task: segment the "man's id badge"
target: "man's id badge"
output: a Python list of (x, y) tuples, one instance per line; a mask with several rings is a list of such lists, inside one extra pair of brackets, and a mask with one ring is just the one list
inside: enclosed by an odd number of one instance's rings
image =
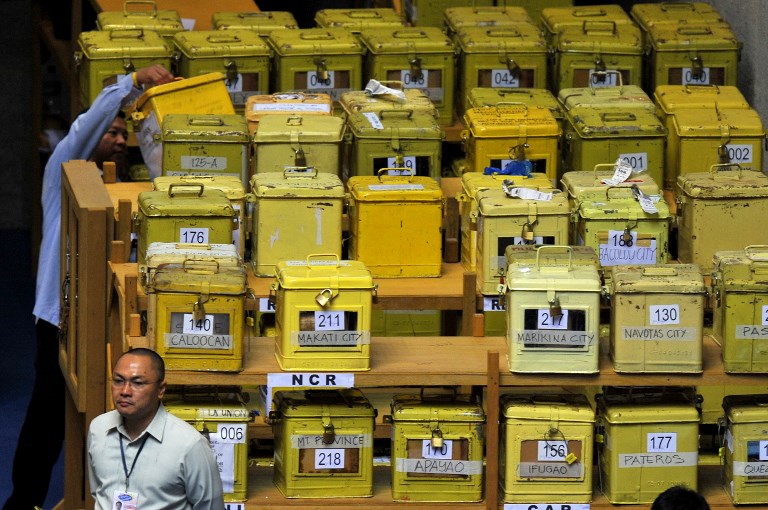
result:
[(137, 510), (138, 496), (136, 492), (115, 491), (113, 495), (112, 510)]

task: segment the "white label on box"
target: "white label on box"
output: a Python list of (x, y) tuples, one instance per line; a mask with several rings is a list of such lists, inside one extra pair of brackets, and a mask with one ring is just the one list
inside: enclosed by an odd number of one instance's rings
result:
[[(768, 461), (768, 440), (761, 440), (757, 441), (758, 445), (758, 457), (760, 461)], [(748, 450), (749, 448), (749, 441), (748, 443)]]
[[(296, 111), (319, 112), (331, 113), (331, 105), (327, 103), (285, 103), (256, 103), (252, 104), (252, 111)], [(299, 99), (301, 96), (297, 96)]]
[(314, 324), (315, 331), (342, 331), (345, 324), (345, 311), (315, 311)]
[(243, 92), (243, 76), (241, 73), (237, 73), (235, 79), (230, 79), (228, 73), (224, 83), (226, 88), (230, 93), (237, 92)]
[[(242, 407), (222, 408), (216, 408), (202, 407), (197, 409), (196, 414), (196, 420), (213, 421), (224, 418), (231, 419), (241, 419), (248, 422), (250, 418), (248, 410)], [(229, 425), (227, 423), (220, 424), (223, 426)], [(233, 441), (236, 442), (244, 442), (244, 437), (242, 441)]]
[(623, 236), (625, 232), (617, 230), (611, 230), (608, 234), (608, 243), (604, 244), (599, 244), (599, 256), (600, 264), (604, 266), (611, 266), (623, 264), (657, 264), (657, 256), (656, 239), (643, 240), (643, 245), (638, 246), (637, 236), (637, 232), (630, 232), (631, 237), (625, 240)]
[(757, 477), (755, 476), (764, 477), (768, 475), (768, 462), (741, 462), (733, 461), (733, 475), (736, 476)]
[(620, 468), (657, 468), (680, 467), (690, 467), (698, 465), (698, 452), (675, 452), (673, 453), (618, 453), (618, 464)]
[(668, 305), (653, 305), (649, 306), (649, 323), (652, 325), (672, 325), (680, 323), (680, 312), (678, 304), (670, 304)]
[(397, 472), (430, 474), (441, 475), (478, 475), (483, 473), (483, 461), (460, 460), (402, 458), (398, 457), (395, 461), (395, 469)]
[(322, 347), (335, 346), (348, 347), (361, 346), (370, 343), (370, 331), (363, 331), (341, 330), (339, 331), (292, 331), (290, 337), (292, 345), (297, 345), (301, 347)]
[(200, 171), (202, 170), (213, 171), (225, 171), (227, 168), (227, 158), (218, 156), (181, 156), (181, 169)]
[(735, 328), (735, 339), (768, 339), (768, 326), (746, 325), (737, 325)]
[[(410, 171), (411, 175), (416, 167), (416, 156), (403, 156), (402, 159), (402, 168), (408, 169)], [(399, 168), (397, 165), (397, 158), (393, 157), (389, 157), (387, 160), (387, 166), (390, 168)], [(390, 170), (390, 175), (399, 175), (396, 173), (392, 173)]]
[(224, 510), (246, 510), (246, 506), (245, 503), (241, 502), (224, 502)]
[(538, 309), (538, 318), (537, 325), (539, 330), (568, 330), (568, 309), (561, 309), (561, 315), (553, 315), (548, 307), (547, 309)]
[(768, 325), (768, 305), (762, 305), (761, 310), (761, 325)]
[(683, 67), (682, 70), (681, 84), (686, 85), (706, 85), (710, 84), (710, 67), (705, 67), (701, 68), (700, 73), (697, 77), (692, 68), (688, 67)]
[(581, 478), (583, 475), (583, 466), (580, 462), (571, 464), (556, 462), (521, 462), (518, 466), (518, 476), (525, 478)]
[(327, 79), (322, 79), (320, 75), (317, 71), (307, 71), (307, 88), (310, 90), (326, 89), (331, 88), (331, 89), (335, 88), (335, 71), (327, 71)]
[(170, 349), (175, 348), (182, 349), (229, 350), (233, 349), (234, 341), (234, 336), (230, 335), (212, 335), (194, 334), (164, 333), (164, 340), (166, 348)]
[(635, 171), (647, 171), (648, 167), (648, 154), (644, 152), (638, 153), (625, 153), (619, 154), (619, 159), (625, 162), (632, 167)]
[(339, 469), (344, 467), (345, 463), (345, 449), (341, 448), (319, 448), (314, 450), (314, 469)]
[(564, 462), (568, 453), (568, 447), (565, 441), (543, 440), (537, 442), (537, 460), (553, 462), (555, 461)]
[(483, 296), (483, 311), (502, 311), (506, 310), (504, 301), (499, 297)]
[(619, 80), (620, 74), (618, 71), (605, 69), (599, 71), (595, 69), (589, 69), (589, 86), (594, 88), (605, 87), (614, 87), (620, 85)]
[(373, 128), (378, 130), (385, 129), (381, 121), (376, 112), (363, 112), (363, 116), (367, 119)]
[(433, 447), (431, 439), (424, 439), (422, 442), (422, 458), (427, 459), (447, 459), (449, 460), (453, 458), (452, 440), (444, 440), (441, 447)]
[(647, 340), (651, 341), (668, 340), (692, 341), (701, 339), (701, 333), (699, 328), (685, 327), (670, 328), (666, 327), (628, 327), (624, 326), (622, 329), (622, 340)]
[(202, 318), (198, 319), (194, 319), (193, 314), (189, 313), (183, 314), (182, 331), (183, 334), (204, 334), (209, 335), (213, 334), (214, 324), (214, 314), (207, 314)]
[(424, 186), (420, 184), (376, 184), (372, 185), (368, 185), (368, 189), (372, 191), (419, 191), (424, 189)]
[(725, 149), (730, 163), (752, 163), (753, 161), (754, 147), (750, 144), (726, 144)]
[(235, 444), (220, 441), (218, 433), (209, 433), (211, 447), (215, 455), (222, 483), (223, 493), (225, 494), (234, 492), (235, 472)]
[(560, 347), (584, 346), (591, 345), (596, 341), (597, 335), (594, 333), (586, 333), (582, 331), (553, 331), (523, 330), (517, 333), (517, 342), (521, 344), (533, 344)]
[(259, 298), (259, 312), (275, 312), (276, 309), (274, 301), (267, 298)]
[(427, 88), (428, 82), (429, 70), (421, 69), (421, 76), (414, 76), (411, 72), (411, 70), (401, 70), (401, 76), (400, 80), (403, 84), (403, 88)]
[(553, 197), (553, 193), (549, 192), (545, 192), (523, 187), (515, 187), (505, 190), (508, 196), (515, 197), (527, 200), (546, 201), (551, 201)]
[(494, 87), (519, 88), (520, 86), (519, 78), (514, 77), (508, 69), (491, 69), (492, 79), (491, 86)]
[(324, 436), (320, 434), (292, 434), (290, 440), (291, 448), (296, 449), (326, 448), (345, 449), (355, 449), (373, 447), (373, 442), (369, 434), (337, 434), (333, 436), (333, 441), (330, 443), (324, 443)]
[(246, 435), (247, 423), (218, 423), (216, 433), (220, 442), (224, 444), (246, 444)]
[(587, 503), (550, 503), (538, 502), (536, 503), (514, 504), (504, 504), (503, 510), (591, 510), (591, 505)]
[(656, 432), (647, 434), (647, 445), (646, 450), (650, 453), (656, 453), (661, 452), (668, 453), (677, 451), (676, 438), (677, 440), (677, 432), (660, 433)]
[(209, 244), (209, 228), (203, 227), (197, 227), (193, 228), (187, 227), (182, 227), (179, 232), (179, 238), (177, 242), (188, 244)]

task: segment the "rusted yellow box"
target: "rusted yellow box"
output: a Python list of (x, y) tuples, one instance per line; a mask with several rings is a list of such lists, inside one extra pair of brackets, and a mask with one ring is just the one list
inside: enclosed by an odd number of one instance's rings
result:
[(220, 267), (238, 267), (243, 265), (242, 258), (233, 244), (202, 244), (154, 242), (146, 248), (145, 263), (138, 266), (139, 274), (139, 282), (147, 293), (153, 291), (154, 274), (159, 266), (166, 264), (182, 264), (186, 261), (198, 262), (203, 261), (215, 262)]
[(738, 86), (737, 69), (742, 45), (728, 23), (703, 21), (683, 24), (667, 23), (650, 25), (646, 33), (646, 42), (648, 90), (654, 90), (657, 86), (666, 84), (721, 85)]
[[(555, 253), (545, 251), (550, 247), (543, 246), (538, 248), (536, 262), (532, 265), (514, 264), (507, 268), (506, 289), (508, 361), (510, 370), (517, 373), (557, 373), (591, 374), (599, 372), (599, 325), (601, 280), (597, 268), (588, 264), (573, 264), (571, 249)], [(548, 257), (542, 257), (542, 253), (548, 253)]]
[(329, 94), (317, 93), (291, 92), (279, 92), (271, 94), (251, 95), (246, 100), (245, 117), (251, 137), (256, 133), (260, 119), (265, 115), (276, 114), (320, 115), (325, 116), (333, 115), (333, 102)]
[(273, 418), (274, 456), (273, 482), (286, 498), (340, 498), (373, 496), (373, 434), (376, 411), (360, 390), (349, 388), (345, 389), (317, 389), (301, 391), (278, 391), (275, 395), (275, 410)]
[(723, 452), (724, 471), (723, 487), (734, 505), (747, 504), (768, 504), (768, 478), (766, 474), (766, 429), (768, 425), (768, 394), (757, 394), (753, 395), (726, 395), (722, 403), (726, 418), (726, 427)]
[(320, 173), (341, 176), (342, 154), (342, 143), (346, 129), (345, 121), (342, 117), (297, 113), (287, 114), (274, 114), (263, 116), (253, 137), (254, 152), (251, 162), (252, 174), (277, 172), (281, 172), (290, 167), (301, 167), (313, 169)]
[(251, 179), (252, 199), (254, 203), (251, 242), (251, 254), (254, 273), (260, 276), (273, 276), (276, 263), (282, 260), (305, 259), (309, 254), (330, 253), (341, 257), (342, 243), (342, 219), (345, 194), (344, 185), (338, 176), (313, 170), (288, 170), (284, 172), (267, 172), (256, 174)]
[(123, 11), (101, 11), (96, 16), (96, 26), (98, 30), (106, 31), (117, 30), (130, 30), (153, 31), (165, 38), (170, 44), (175, 33), (185, 30), (179, 12), (173, 9), (158, 9), (155, 1), (133, 0), (125, 0), (123, 4)]
[(654, 112), (641, 108), (629, 108), (614, 106), (598, 106), (585, 104), (568, 109), (566, 113), (566, 122), (564, 134), (563, 155), (565, 171), (589, 171), (599, 164), (620, 160), (628, 164), (634, 172), (645, 172), (658, 183), (663, 182), (665, 166), (664, 162), (667, 134), (663, 124)]
[(610, 503), (617, 504), (649, 504), (662, 492), (671, 486), (682, 485), (697, 491), (699, 418), (699, 411), (688, 395), (673, 391), (652, 393), (638, 392), (606, 393), (597, 396), (597, 409), (598, 429), (602, 431), (602, 441), (597, 444), (598, 465), (600, 472), (601, 490)]
[(550, 43), (556, 40), (565, 29), (576, 27), (583, 27), (586, 23), (597, 22), (616, 27), (634, 23), (623, 7), (617, 4), (609, 4), (605, 5), (586, 5), (582, 6), (560, 5), (544, 6), (541, 10), (538, 20)]
[(670, 2), (652, 3), (634, 3), (630, 9), (630, 16), (638, 25), (643, 33), (644, 44), (648, 45), (648, 34), (650, 27), (661, 24), (677, 26), (683, 26), (699, 24), (717, 23), (725, 21), (715, 7), (705, 2)]
[(347, 176), (376, 176), (380, 168), (399, 168), (416, 176), (428, 176), (438, 180), (441, 176), (442, 163), (441, 159), (444, 134), (435, 118), (429, 114), (416, 112), (410, 109), (387, 109), (378, 111), (367, 111), (353, 112), (348, 115), (346, 122), (349, 134), (344, 148), (348, 155), (344, 158), (347, 166), (343, 174)]
[(89, 107), (104, 87), (116, 82), (119, 77), (150, 65), (159, 64), (170, 70), (173, 52), (171, 44), (155, 31), (146, 31), (139, 29), (113, 30), (105, 31), (97, 30), (81, 32), (77, 38), (78, 48), (75, 52), (74, 59), (80, 86), (79, 99), (83, 107)]
[[(412, 25), (417, 26), (443, 27), (445, 10), (459, 6), (466, 6), (466, 0), (405, 0), (403, 3), (403, 11), (406, 17), (406, 21)], [(477, 7), (484, 6), (490, 6), (494, 4), (494, 0), (474, 0), (473, 5)]]
[(444, 27), (448, 36), (455, 39), (457, 33), (462, 29), (470, 27), (480, 27), (490, 29), (514, 26), (518, 24), (536, 23), (535, 19), (530, 16), (528, 11), (525, 7), (518, 5), (482, 5), (478, 2), (473, 2), (473, 6), (459, 6), (449, 7), (444, 10)]
[(387, 173), (389, 169), (381, 169), (378, 176), (351, 176), (346, 183), (349, 195), (348, 211), (350, 235), (349, 242), (349, 257), (364, 263), (375, 277), (390, 278), (413, 277), (440, 277), (442, 270), (442, 239), (443, 193), (437, 181), (430, 177), (407, 175), (391, 175)]
[(547, 88), (548, 51), (546, 41), (536, 24), (532, 21), (525, 23), (521, 21), (513, 26), (492, 27), (470, 26), (460, 28), (455, 37), (458, 51), (458, 106), (461, 112), (467, 108), (466, 99), (467, 92), (473, 87), (522, 88)]
[(451, 125), (454, 119), (455, 61), (455, 49), (451, 40), (438, 26), (419, 26), (393, 29), (387, 28), (375, 28), (365, 29), (361, 32), (360, 37), (367, 50), (366, 65), (368, 77), (380, 81), (401, 81), (404, 87), (421, 89), (435, 105), (439, 113), (439, 122), (441, 126)]
[(611, 315), (610, 350), (615, 372), (654, 372), (701, 373), (703, 368), (702, 339), (706, 290), (700, 267), (694, 264), (657, 264), (649, 266), (618, 265), (612, 269), (610, 294)]
[(713, 256), (712, 287), (714, 293), (712, 334), (716, 342), (721, 346), (724, 371), (731, 373), (768, 373), (768, 290), (765, 284), (766, 274), (768, 274), (768, 245), (750, 245), (738, 250), (716, 251)]
[(555, 55), (552, 67), (549, 73), (552, 91), (558, 91), (563, 88), (594, 86), (616, 86), (622, 83), (642, 86), (643, 48), (640, 29), (631, 22), (623, 24), (612, 21), (584, 21), (581, 25), (564, 27), (559, 33), (553, 46)]
[(349, 30), (354, 34), (359, 35), (362, 30), (370, 28), (398, 28), (403, 26), (403, 18), (394, 8), (355, 8), (351, 9), (337, 8), (329, 8), (316, 11), (314, 19), (317, 27), (328, 28), (345, 28)]
[(274, 92), (296, 91), (329, 94), (337, 106), (342, 92), (362, 89), (363, 80), (362, 75), (364, 48), (354, 33), (344, 28), (303, 28), (295, 30), (275, 30), (270, 33), (268, 41), (274, 52), (273, 64)]
[(277, 29), (298, 29), (298, 24), (293, 14), (288, 11), (266, 11), (242, 12), (223, 11), (212, 14), (212, 28), (217, 30), (238, 29), (248, 29), (254, 31), (261, 37), (266, 40), (270, 32)]
[(425, 113), (439, 119), (439, 113), (436, 107), (423, 90), (415, 88), (405, 88), (401, 81), (384, 81), (378, 83), (403, 94), (404, 98), (392, 93), (375, 93), (375, 89), (369, 89), (371, 82), (367, 85), (365, 90), (345, 92), (341, 96), (340, 104), (347, 115), (357, 112), (379, 112), (387, 110), (409, 110), (415, 113)]
[(592, 499), (593, 453), (595, 413), (586, 397), (576, 393), (554, 393), (526, 395), (504, 394), (500, 401), (502, 421), (500, 428), (500, 478), (499, 482), (504, 503), (527, 503), (543, 501), (550, 503), (589, 503)]
[(237, 178), (244, 187), (248, 182), (250, 138), (244, 116), (237, 114), (226, 115), (202, 114), (169, 114), (164, 117), (161, 128), (161, 137), (158, 141), (162, 146), (162, 176), (228, 176)]
[(633, 174), (622, 182), (607, 181), (614, 176), (613, 172), (598, 170), (599, 164), (594, 171), (573, 171), (564, 173), (560, 182), (570, 196), (572, 216), (571, 244), (592, 246), (598, 254), (602, 267), (624, 264), (656, 264), (669, 262), (669, 228), (671, 217), (669, 207), (661, 195), (658, 185), (651, 177), (644, 174)]
[(229, 29), (225, 31), (215, 30), (199, 30), (176, 33), (173, 40), (179, 56), (177, 70), (177, 74), (188, 78), (213, 72), (219, 72), (225, 75), (225, 84), (236, 111), (242, 115), (248, 95), (269, 93), (271, 53), (269, 46), (255, 31), (244, 29)]
[(166, 192), (173, 186), (178, 190), (182, 190), (185, 185), (197, 190), (201, 186), (208, 189), (222, 190), (230, 201), (236, 215), (239, 228), (232, 230), (232, 242), (235, 246), (240, 257), (244, 258), (246, 243), (246, 234), (248, 229), (247, 218), (247, 195), (246, 188), (242, 181), (240, 176), (228, 175), (184, 175), (172, 176), (159, 176), (153, 180), (153, 189)]
[(489, 189), (478, 191), (475, 196), (477, 203), (477, 252), (476, 256), (477, 288), (478, 292), (485, 295), (504, 295), (503, 283), (507, 270), (505, 250), (508, 246), (528, 243), (537, 245), (568, 244), (570, 221), (570, 212), (567, 194), (557, 189), (537, 190), (523, 186), (504, 186), (504, 189)]
[(483, 500), (484, 474), (485, 414), (477, 399), (469, 395), (447, 394), (429, 394), (426, 389), (419, 394), (402, 394), (393, 396), (391, 406), (391, 448), (392, 498), (397, 501), (420, 502), (476, 502)]
[(550, 110), (543, 107), (530, 107), (520, 104), (502, 104), (493, 107), (469, 108), (464, 115), (464, 124), (466, 128), (462, 133), (468, 167), (470, 171), (483, 172), (486, 167), (490, 167), (502, 169), (511, 162), (518, 161), (530, 168), (531, 172), (543, 172), (554, 182), (558, 175), (560, 153), (561, 129)]
[(497, 189), (502, 190), (504, 186), (520, 186), (541, 191), (549, 191), (553, 189), (552, 182), (546, 174), (540, 172), (531, 174), (527, 176), (518, 175), (486, 174), (482, 172), (466, 172), (461, 174), (462, 184), (462, 191), (455, 196), (459, 206), (461, 241), (461, 261), (465, 269), (469, 271), (475, 271), (477, 262), (477, 244), (478, 216), (477, 212), (478, 192), (488, 189)]
[(705, 108), (678, 110), (672, 117), (673, 129), (669, 131), (665, 160), (665, 189), (675, 189), (675, 184), (679, 177), (687, 173), (695, 173), (706, 172), (712, 165), (729, 163), (737, 164), (744, 170), (756, 170), (761, 173), (763, 166), (763, 146), (765, 142), (765, 133), (762, 121), (757, 111), (752, 108)]
[(280, 260), (275, 267), (276, 282), (272, 286), (276, 301), (276, 318), (275, 355), (282, 370), (317, 371), (327, 370), (362, 371), (370, 369), (370, 340), (372, 299), (375, 289), (371, 273), (361, 261), (341, 260), (333, 255), (317, 254), (309, 256), (304, 260)]
[(564, 126), (565, 110), (556, 97), (546, 88), (473, 87), (469, 90), (465, 99), (466, 109), (479, 107), (494, 106), (505, 103), (522, 103), (529, 107), (541, 107), (549, 109), (562, 130)]
[(207, 261), (187, 261), (181, 264), (169, 264), (158, 268), (154, 275), (153, 292), (149, 296), (147, 316), (147, 336), (153, 349), (163, 356), (167, 369), (236, 372), (242, 370), (245, 314), (246, 274), (244, 267), (219, 267), (218, 263)]
[(240, 393), (221, 393), (206, 387), (184, 387), (180, 392), (167, 392), (163, 399), (163, 404), (170, 413), (186, 421), (207, 437), (216, 456), (222, 481), (224, 502), (247, 501), (248, 477), (248, 423), (253, 421)]
[(224, 192), (217, 189), (206, 189), (203, 184), (194, 185), (170, 186), (167, 191), (145, 191), (138, 194), (138, 209), (134, 216), (134, 230), (137, 234), (137, 260), (139, 264), (144, 263), (147, 247), (154, 242), (167, 242), (201, 244), (227, 244), (232, 242), (233, 230), (240, 228), (235, 210)]
[(725, 164), (710, 166), (710, 171), (690, 173), (679, 176), (676, 189), (678, 240), (678, 257), (681, 262), (698, 264), (704, 273), (709, 273), (712, 266), (712, 257), (716, 251), (742, 249), (748, 245), (768, 244), (768, 232), (755, 224), (768, 208), (768, 176), (759, 171), (744, 170), (737, 165)]

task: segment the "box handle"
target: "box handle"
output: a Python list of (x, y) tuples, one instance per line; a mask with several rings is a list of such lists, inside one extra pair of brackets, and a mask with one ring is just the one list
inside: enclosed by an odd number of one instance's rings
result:
[(519, 30), (513, 27), (505, 27), (503, 28), (494, 28), (486, 30), (486, 36), (494, 38), (492, 37), (498, 38), (502, 37), (509, 38), (518, 38), (522, 35)]
[[(311, 269), (322, 267), (322, 268), (329, 267), (340, 267), (340, 259), (338, 255), (333, 253), (319, 253), (317, 254), (311, 254), (307, 255), (306, 259), (307, 267)], [(327, 263), (323, 264), (317, 263), (312, 266), (312, 260), (319, 261), (326, 260)]]
[(283, 175), (285, 179), (292, 178), (315, 178), (318, 176), (318, 172), (315, 167), (307, 166), (286, 166), (283, 171)]
[(644, 276), (678, 276), (678, 270), (674, 267), (652, 266), (645, 266), (642, 271)]
[(716, 179), (719, 174), (728, 167), (732, 169), (726, 171), (733, 171), (733, 166), (738, 172), (738, 176), (737, 178), (741, 179), (743, 169), (739, 163), (721, 163), (717, 164), (711, 165), (709, 170), (711, 174), (713, 179)]
[(575, 9), (572, 13), (573, 18), (586, 17), (592, 18), (600, 16), (606, 16), (607, 12), (601, 8), (587, 7), (585, 8)]
[(241, 41), (240, 37), (235, 34), (230, 33), (226, 30), (221, 30), (208, 35), (206, 38), (206, 41), (213, 44), (240, 43)]
[(144, 38), (144, 30), (140, 28), (135, 29), (109, 30), (109, 40), (128, 39), (134, 39), (139, 40)]
[(684, 10), (694, 12), (697, 10), (694, 4), (690, 2), (683, 2), (677, 3), (663, 2), (660, 7), (661, 10), (665, 12), (672, 11), (680, 11)]
[(542, 245), (537, 248), (536, 253), (536, 264), (539, 269), (541, 266), (541, 260), (542, 252), (554, 249), (558, 249), (562, 251), (566, 251), (568, 255), (568, 268), (569, 272), (573, 267), (572, 264), (573, 250), (571, 246), (565, 245)]
[[(389, 167), (385, 168), (382, 168), (377, 171), (377, 176), (380, 182), (387, 178), (392, 179), (401, 180), (397, 178), (405, 178), (408, 182), (412, 181), (413, 177), (414, 177), (412, 169), (401, 167)], [(403, 170), (407, 170), (409, 172), (403, 175)], [(389, 173), (391, 172), (398, 172), (396, 173)]]
[(381, 14), (377, 11), (373, 10), (352, 10), (354, 11), (349, 11), (345, 13), (347, 17), (354, 19), (376, 19), (381, 18)]
[(753, 261), (768, 261), (768, 245), (749, 245), (745, 247), (745, 254), (747, 258)]
[(304, 40), (334, 40), (334, 35), (327, 31), (323, 33), (321, 32), (309, 32), (311, 33), (302, 32), (299, 37)]
[[(126, 0), (123, 5), (123, 16), (136, 15), (148, 15), (152, 17), (157, 17), (157, 6), (155, 1), (149, 0)], [(127, 7), (131, 4), (138, 5), (147, 5), (151, 6), (152, 10), (150, 11), (137, 10), (135, 11), (129, 11)]]
[(705, 26), (683, 26), (679, 27), (676, 31), (679, 35), (688, 36), (708, 36), (714, 34), (709, 26), (703, 25)]
[[(204, 192), (204, 185), (197, 183), (173, 183), (169, 184), (168, 191), (168, 196), (172, 198), (175, 196), (174, 189), (177, 188), (181, 189), (186, 188), (188, 189), (185, 191), (179, 192), (189, 194), (196, 192), (198, 197), (202, 196)], [(192, 190), (189, 189), (192, 188)]]
[(616, 35), (616, 24), (614, 21), (602, 20), (585, 20), (582, 26), (582, 30), (584, 34), (596, 33), (596, 32), (603, 33), (607, 33), (612, 35)]
[(506, 101), (501, 101), (496, 104), (496, 111), (498, 112), (500, 108), (517, 108), (524, 109), (527, 115), (528, 109), (528, 105), (522, 102)]
[(393, 34), (394, 38), (411, 39), (423, 39), (428, 37), (426, 32), (422, 30), (414, 31), (410, 31), (396, 30)]
[(218, 273), (220, 268), (219, 263), (215, 258), (203, 258), (201, 259), (185, 259), (182, 264), (182, 268), (186, 272), (201, 274), (211, 274)]
[(223, 126), (224, 122), (222, 118), (217, 116), (208, 115), (206, 116), (193, 116), (188, 118), (187, 124), (191, 126)]
[(411, 119), (413, 114), (413, 109), (392, 109), (390, 110), (381, 110), (378, 114), (380, 118), (384, 118), (386, 116), (392, 116), (401, 117), (405, 116), (406, 118)]

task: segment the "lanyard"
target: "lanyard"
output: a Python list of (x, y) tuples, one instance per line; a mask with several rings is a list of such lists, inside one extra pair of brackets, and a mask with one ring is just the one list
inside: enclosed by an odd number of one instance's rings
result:
[(126, 485), (126, 492), (128, 489), (129, 479), (134, 469), (137, 460), (145, 444), (149, 434), (146, 434), (143, 439), (134, 458), (129, 472), (125, 456), (125, 452), (123, 444), (123, 439), (122, 434), (118, 434), (120, 445), (122, 461), (125, 475)]

